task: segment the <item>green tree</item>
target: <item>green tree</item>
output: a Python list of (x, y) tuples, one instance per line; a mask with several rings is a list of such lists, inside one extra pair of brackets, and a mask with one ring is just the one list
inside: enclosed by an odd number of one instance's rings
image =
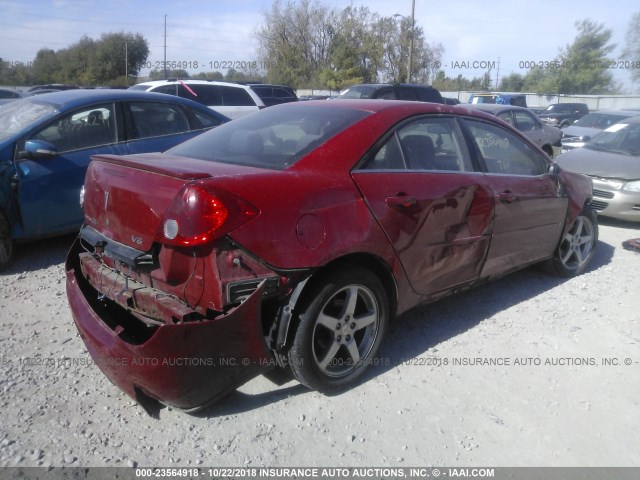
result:
[(631, 67), (631, 77), (634, 84), (640, 85), (640, 12), (636, 12), (632, 17), (627, 28), (625, 40), (625, 46), (620, 61), (628, 62)]
[(604, 25), (586, 19), (575, 23), (578, 33), (573, 43), (562, 49), (552, 64), (555, 68), (530, 70), (526, 77), (525, 83), (530, 90), (545, 93), (568, 94), (598, 94), (611, 93), (616, 87), (607, 65), (613, 60), (608, 56), (616, 46), (609, 44), (612, 34), (611, 29), (605, 29)]
[(40, 84), (55, 83), (58, 79), (58, 73), (61, 69), (60, 60), (54, 51), (50, 49), (45, 48), (38, 51), (32, 66), (32, 74), (35, 81)]
[(375, 25), (379, 20), (379, 16), (371, 11), (366, 7), (355, 7), (349, 6), (333, 17), (334, 23), (329, 51), (330, 55), (330, 63), (321, 73), (320, 80), (330, 88), (339, 90), (348, 85), (359, 83), (368, 83), (376, 81), (378, 71), (381, 66), (382, 52), (376, 37)]
[(329, 19), (332, 14), (328, 8), (315, 0), (302, 0), (298, 3), (289, 2), (284, 6), (280, 0), (275, 0), (272, 5), (271, 10), (263, 13), (264, 21), (255, 33), (259, 46), (261, 64), (268, 65), (267, 78), (270, 82), (287, 84), (295, 87), (302, 86), (313, 86), (318, 83), (319, 73), (328, 65), (329, 45), (332, 30)]
[(511, 73), (511, 74), (502, 78), (499, 85), (498, 89), (502, 91), (511, 92), (522, 92), (526, 83), (524, 76), (518, 73)]
[[(187, 79), (192, 78), (186, 70), (182, 69), (176, 69), (172, 70), (168, 70), (166, 79), (173, 79), (177, 78), (182, 79)], [(161, 80), (165, 78), (164, 74), (164, 70), (154, 69), (150, 71), (149, 76), (150, 80)]]

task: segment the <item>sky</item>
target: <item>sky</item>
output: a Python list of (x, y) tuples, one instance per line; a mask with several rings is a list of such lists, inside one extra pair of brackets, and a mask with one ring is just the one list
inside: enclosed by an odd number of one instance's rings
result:
[[(26, 3), (22, 0), (0, 0), (0, 57), (6, 62), (31, 63), (41, 48), (57, 50), (77, 43), (84, 35), (97, 40), (103, 33), (120, 32), (141, 33), (150, 45), (149, 67), (160, 67), (164, 54), (166, 15), (166, 60), (180, 62), (191, 73), (224, 69), (212, 67), (232, 64), (238, 66), (243, 62), (259, 62), (255, 29), (263, 23), (264, 13), (272, 7), (270, 1), (240, 0), (227, 1), (211, 0), (36, 0)], [(560, 49), (572, 43), (577, 33), (574, 23), (587, 18), (602, 24), (613, 32), (611, 43), (617, 45), (613, 53), (616, 58), (621, 56), (631, 16), (640, 10), (637, 0), (622, 0), (610, 3), (603, 0), (495, 0), (488, 2), (465, 0), (436, 1), (432, 0), (415, 0), (415, 23), (424, 30), (428, 42), (439, 43), (444, 47), (442, 64), (447, 76), (480, 77), (491, 66), (493, 80), (515, 72), (525, 74), (528, 62), (548, 62), (554, 60)], [(348, 6), (365, 6), (384, 16), (411, 15), (411, 0), (319, 0), (322, 4), (340, 10)], [(626, 93), (640, 93), (640, 86), (631, 84), (629, 60), (635, 62), (640, 60), (620, 58), (621, 62), (611, 71)], [(141, 74), (146, 75), (150, 69), (144, 69)]]

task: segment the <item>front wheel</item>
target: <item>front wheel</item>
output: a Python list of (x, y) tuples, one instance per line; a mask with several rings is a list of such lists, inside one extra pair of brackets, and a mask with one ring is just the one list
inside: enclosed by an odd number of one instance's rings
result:
[(12, 263), (14, 256), (14, 241), (11, 235), (11, 226), (5, 216), (0, 211), (0, 271), (5, 269)]
[(373, 361), (387, 328), (389, 314), (388, 297), (380, 279), (370, 271), (358, 266), (345, 266), (341, 270), (329, 272), (321, 277), (304, 297), (299, 314), (299, 321), (288, 356), (289, 364), (296, 379), (309, 388), (328, 393), (351, 387)]
[(591, 261), (595, 253), (598, 240), (598, 230), (597, 215), (590, 206), (585, 206), (582, 211), (576, 218), (573, 224), (567, 233), (562, 238), (553, 258), (550, 261), (550, 266), (553, 273), (565, 277), (571, 277), (583, 273)]

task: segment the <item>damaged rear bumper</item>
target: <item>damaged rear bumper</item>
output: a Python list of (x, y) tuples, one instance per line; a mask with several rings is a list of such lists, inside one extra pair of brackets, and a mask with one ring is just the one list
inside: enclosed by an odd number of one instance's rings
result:
[(77, 242), (68, 255), (66, 270), (66, 285), (68, 298), (73, 317), (81, 337), (94, 361), (109, 380), (147, 408), (145, 404), (149, 397), (165, 404), (189, 410), (205, 407), (249, 380), (269, 369), (273, 365), (272, 356), (264, 338), (261, 326), (261, 300), (264, 284), (237, 307), (211, 320), (178, 323), (155, 326), (143, 325), (126, 309), (112, 301), (97, 297), (99, 293), (83, 278), (78, 259)]

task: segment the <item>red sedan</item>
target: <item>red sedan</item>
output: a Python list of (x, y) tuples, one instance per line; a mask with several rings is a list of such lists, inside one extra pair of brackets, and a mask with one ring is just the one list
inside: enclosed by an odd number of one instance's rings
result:
[(495, 117), (461, 107), (416, 102), (347, 100), (339, 102), (304, 102), (273, 107), (228, 123), (160, 154), (94, 156), (86, 176), (84, 196), (85, 224), (67, 259), (67, 291), (75, 323), (91, 355), (109, 379), (146, 407), (157, 401), (187, 410), (204, 407), (255, 376), (273, 367), (290, 368), (297, 380), (310, 388), (327, 393), (352, 386), (375, 359), (390, 318), (426, 302), (541, 261), (559, 275), (572, 276), (586, 269), (597, 246), (597, 219), (589, 205), (593, 193), (590, 179), (561, 169), (523, 135)]

